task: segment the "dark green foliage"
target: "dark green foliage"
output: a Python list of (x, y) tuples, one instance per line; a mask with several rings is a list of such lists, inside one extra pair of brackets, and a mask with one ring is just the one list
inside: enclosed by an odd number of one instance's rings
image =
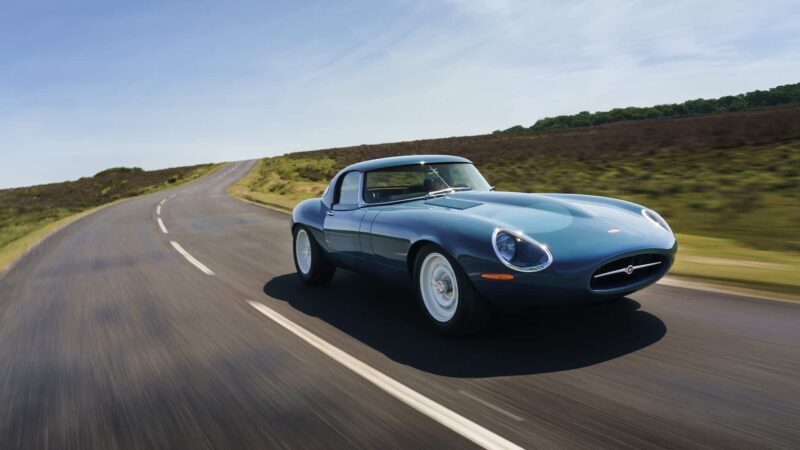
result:
[(143, 172), (143, 169), (138, 167), (116, 167), (114, 168), (110, 168), (97, 173), (94, 177), (100, 177), (117, 174), (121, 174), (138, 173)]
[(734, 96), (727, 96), (716, 99), (701, 99), (691, 100), (678, 104), (668, 104), (649, 107), (632, 107), (620, 108), (592, 113), (585, 111), (572, 115), (563, 115), (541, 119), (528, 128), (518, 125), (502, 131), (498, 130), (494, 134), (516, 134), (539, 130), (585, 127), (623, 121), (630, 121), (659, 118), (671, 118), (701, 115), (724, 112), (738, 112), (758, 108), (765, 108), (796, 103), (800, 103), (800, 83), (784, 85), (763, 91), (758, 90)]

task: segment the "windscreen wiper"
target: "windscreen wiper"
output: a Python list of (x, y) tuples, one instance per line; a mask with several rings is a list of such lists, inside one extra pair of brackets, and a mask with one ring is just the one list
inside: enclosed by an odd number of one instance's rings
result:
[(426, 199), (434, 197), (442, 194), (454, 192), (456, 191), (456, 189), (451, 187), (447, 187), (449, 188), (446, 188), (429, 192), (425, 197)]
[(441, 190), (432, 191), (427, 194), (425, 198), (430, 198), (439, 195), (447, 193), (470, 190), (473, 189), (470, 187), (447, 187), (449, 188), (439, 189)]

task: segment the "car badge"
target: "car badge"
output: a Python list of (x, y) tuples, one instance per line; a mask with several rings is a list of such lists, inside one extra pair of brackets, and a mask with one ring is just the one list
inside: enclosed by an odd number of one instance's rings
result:
[(635, 269), (633, 265), (629, 265), (629, 266), (625, 268), (625, 273), (629, 275), (631, 275), (634, 271)]
[(612, 228), (607, 231), (607, 232), (612, 234), (621, 232), (622, 230), (618, 228)]

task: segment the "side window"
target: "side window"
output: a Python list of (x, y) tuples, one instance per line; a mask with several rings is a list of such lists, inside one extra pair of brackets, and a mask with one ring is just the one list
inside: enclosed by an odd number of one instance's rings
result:
[(335, 204), (356, 206), (358, 204), (358, 200), (360, 184), (360, 172), (355, 171), (347, 173), (340, 183), (338, 192), (336, 197)]

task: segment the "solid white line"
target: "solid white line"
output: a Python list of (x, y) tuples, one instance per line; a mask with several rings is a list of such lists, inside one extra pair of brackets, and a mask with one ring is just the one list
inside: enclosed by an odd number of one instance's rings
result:
[(200, 270), (206, 274), (212, 276), (216, 274), (200, 262), (185, 250), (175, 241), (170, 241), (171, 245), (183, 256), (192, 264)]
[(488, 449), (521, 449), (517, 445), (422, 395), (335, 347), (271, 309), (258, 302), (250, 301), (248, 303), (260, 312), (299, 337), (328, 356), (392, 396), (478, 445)]
[(161, 215), (161, 205), (158, 205), (156, 211), (157, 215)]
[(510, 418), (518, 422), (523, 422), (524, 419), (497, 406), (489, 402), (479, 398), (463, 390), (459, 390), (460, 393), (477, 402), (489, 408)]
[(156, 219), (161, 230), (164, 234), (168, 234), (168, 231), (165, 226), (161, 218), (160, 217)]
[(739, 288), (722, 286), (678, 279), (671, 276), (660, 279), (656, 284), (693, 290), (729, 295), (754, 299), (791, 303), (798, 303), (798, 298), (789, 296), (783, 297), (772, 293), (759, 291), (749, 290), (745, 288)]

